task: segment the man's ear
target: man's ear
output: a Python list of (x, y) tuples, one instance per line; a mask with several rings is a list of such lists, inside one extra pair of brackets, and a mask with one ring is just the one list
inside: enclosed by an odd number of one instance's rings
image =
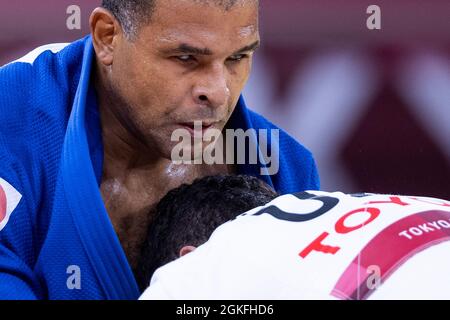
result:
[(101, 7), (94, 9), (90, 17), (90, 24), (92, 39), (96, 54), (99, 62), (106, 66), (110, 66), (113, 62), (114, 50), (119, 35), (122, 35), (122, 29), (119, 23), (112, 13)]
[(197, 248), (193, 246), (184, 246), (180, 249), (179, 253), (179, 257), (181, 257), (195, 250)]

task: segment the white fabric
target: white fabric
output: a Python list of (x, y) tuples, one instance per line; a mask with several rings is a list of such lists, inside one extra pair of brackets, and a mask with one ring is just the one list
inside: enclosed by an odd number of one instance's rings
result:
[(20, 63), (25, 63), (33, 65), (34, 61), (43, 53), (47, 51), (51, 51), (53, 53), (57, 53), (62, 50), (70, 44), (68, 43), (52, 43), (54, 44), (49, 44), (41, 46), (35, 49), (28, 53), (24, 56), (10, 63), (22, 62)]
[(13, 186), (6, 181), (0, 177), (0, 231), (5, 227), (9, 220), (11, 215), (21, 200), (22, 196)]
[[(158, 269), (152, 278), (150, 286), (139, 299), (339, 299), (332, 291), (345, 270), (371, 240), (387, 227), (406, 217), (411, 217), (425, 211), (440, 211), (447, 220), (436, 228), (428, 226), (423, 233), (427, 235), (450, 229), (450, 202), (438, 199), (383, 195), (370, 195), (363, 197), (355, 197), (338, 192), (332, 193), (317, 191), (307, 191), (313, 195), (338, 199), (338, 204), (325, 213), (309, 221), (295, 222), (280, 220), (267, 213), (255, 215), (262, 207), (254, 209), (232, 221), (220, 226), (206, 243), (187, 255)], [(417, 250), (406, 261), (397, 261), (400, 267), (369, 295), (371, 299), (450, 298), (450, 263), (450, 241), (439, 240), (423, 250)], [(284, 195), (274, 200), (263, 208), (273, 205), (295, 215), (305, 215), (322, 207), (324, 203), (317, 199), (301, 200), (293, 195)], [(341, 248), (334, 254), (312, 250), (304, 259), (298, 255), (325, 231), (329, 234), (321, 243)], [(379, 209), (379, 215), (369, 222), (370, 214), (362, 211), (348, 216), (343, 223), (348, 228), (362, 224), (361, 228), (342, 234), (337, 231), (336, 224), (339, 219), (357, 209), (370, 210)], [(383, 249), (388, 253), (410, 243), (412, 234), (407, 230), (406, 233), (389, 235), (389, 247)], [(392, 197), (396, 197), (400, 204), (392, 202)], [(418, 234), (417, 227), (414, 232)]]

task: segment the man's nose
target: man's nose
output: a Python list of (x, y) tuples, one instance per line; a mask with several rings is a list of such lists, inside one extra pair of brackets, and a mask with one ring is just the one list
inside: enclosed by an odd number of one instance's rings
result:
[(196, 102), (200, 105), (206, 105), (215, 108), (222, 106), (227, 102), (230, 96), (230, 91), (228, 87), (226, 75), (226, 71), (224, 66), (213, 66), (206, 72), (200, 75), (197, 83), (193, 89), (193, 96)]

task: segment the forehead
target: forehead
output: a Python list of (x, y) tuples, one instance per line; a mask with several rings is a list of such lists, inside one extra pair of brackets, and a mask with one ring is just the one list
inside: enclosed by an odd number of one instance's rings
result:
[(217, 4), (217, 0), (158, 0), (150, 23), (142, 28), (141, 35), (146, 41), (150, 42), (154, 45), (164, 45), (177, 44), (182, 42), (194, 45), (208, 47), (212, 49), (234, 44), (238, 46), (242, 44), (246, 45), (250, 42), (257, 40), (259, 37), (258, 22), (258, 8), (257, 1), (251, 0), (239, 0), (232, 6), (228, 8), (222, 5)]

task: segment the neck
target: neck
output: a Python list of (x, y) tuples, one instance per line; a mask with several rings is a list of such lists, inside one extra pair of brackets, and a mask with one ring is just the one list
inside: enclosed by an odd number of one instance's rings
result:
[(131, 169), (144, 166), (155, 167), (168, 160), (160, 156), (156, 150), (140, 139), (139, 135), (134, 132), (131, 126), (127, 126), (127, 120), (122, 118), (120, 115), (125, 113), (119, 108), (125, 108), (124, 106), (112, 91), (107, 83), (107, 71), (102, 69), (97, 65), (97, 71), (94, 78), (99, 104), (99, 108), (101, 123), (101, 127), (104, 150), (105, 164), (107, 167), (109, 163), (114, 163), (116, 168), (119, 166), (125, 169)]

